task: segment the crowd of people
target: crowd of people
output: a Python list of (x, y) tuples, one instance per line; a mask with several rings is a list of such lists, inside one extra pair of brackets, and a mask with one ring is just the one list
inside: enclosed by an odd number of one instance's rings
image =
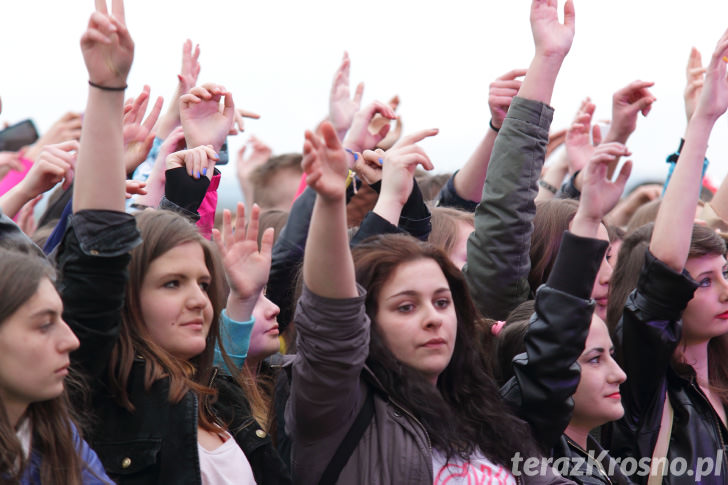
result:
[[(704, 184), (707, 142), (715, 124), (728, 108), (728, 31), (723, 34), (705, 67), (696, 49), (690, 55), (685, 96), (687, 127), (664, 185), (644, 185), (624, 195), (632, 166), (627, 141), (654, 102), (650, 82), (635, 81), (614, 93), (611, 123), (603, 134), (593, 118), (595, 105), (586, 97), (568, 130), (551, 131), (551, 98), (562, 64), (574, 42), (576, 15), (573, 0), (566, 1), (561, 22), (556, 0), (532, 0), (530, 16), (535, 52), (528, 69), (510, 71), (490, 84), (490, 123), (472, 155), (455, 174), (430, 175), (436, 164), (418, 143), (439, 133), (435, 128), (404, 134), (397, 99), (362, 106), (362, 84), (351, 93), (347, 54), (334, 75), (328, 117), (303, 135), (302, 152), (278, 155), (254, 136), (236, 155), (238, 180), (246, 200), (228, 210), (218, 204), (219, 162), (226, 157), (226, 138), (243, 131), (243, 118), (259, 116), (236, 107), (231, 93), (221, 84), (198, 84), (200, 49), (187, 40), (173, 97), (150, 102), (150, 89), (124, 100), (135, 47), (125, 22), (123, 0), (97, 0), (80, 44), (88, 74), (88, 100), (83, 116), (67, 113), (32, 145), (0, 155), (0, 482), (16, 484), (569, 484), (727, 484), (728, 322), (728, 177), (716, 190)], [(48, 191), (48, 205), (36, 221), (33, 208)]]

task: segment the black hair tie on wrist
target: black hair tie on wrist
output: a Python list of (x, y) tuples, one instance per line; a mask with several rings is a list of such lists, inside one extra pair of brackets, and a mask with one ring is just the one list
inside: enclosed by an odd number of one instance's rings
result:
[(124, 85), (123, 87), (113, 87), (103, 86), (95, 83), (89, 80), (88, 82), (90, 86), (105, 91), (124, 91), (127, 89), (128, 85)]
[(496, 128), (493, 124), (492, 119), (489, 121), (489, 125), (491, 129), (497, 133), (499, 132), (500, 128)]

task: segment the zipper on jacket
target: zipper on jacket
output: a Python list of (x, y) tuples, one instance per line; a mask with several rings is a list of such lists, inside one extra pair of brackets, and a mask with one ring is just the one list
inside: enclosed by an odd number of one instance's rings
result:
[(397, 409), (401, 411), (408, 416), (418, 424), (421, 428), (425, 434), (430, 452), (430, 455), (432, 455), (432, 446), (430, 438), (428, 433), (426, 429), (418, 419), (411, 413), (403, 407), (390, 398), (389, 402), (393, 404)]
[(696, 383), (694, 378), (690, 378), (690, 383), (693, 388), (709, 407), (711, 411), (711, 420), (714, 428), (717, 432), (721, 447), (720, 451), (724, 454), (722, 466), (723, 470), (723, 476), (726, 477), (726, 458), (725, 453), (726, 447), (725, 443), (723, 439), (723, 434), (720, 427), (720, 419), (717, 415), (717, 413), (708, 399), (703, 392)]
[[(607, 481), (611, 485), (613, 482), (604, 469), (601, 463), (595, 459), (588, 453), (579, 445), (566, 435), (565, 436), (568, 444), (576, 448), (577, 452), (585, 456), (588, 462), (593, 462), (596, 466), (600, 473)], [(568, 478), (569, 477), (563, 477)]]

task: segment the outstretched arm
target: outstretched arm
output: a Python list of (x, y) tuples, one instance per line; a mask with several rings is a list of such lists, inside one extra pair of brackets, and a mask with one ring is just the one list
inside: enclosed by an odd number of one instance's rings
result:
[(726, 63), (724, 59), (728, 53), (728, 30), (721, 38), (714, 52), (706, 71), (703, 89), (694, 113), (688, 124), (686, 139), (670, 183), (667, 188), (657, 217), (649, 249), (653, 255), (678, 273), (683, 270), (688, 254), (697, 200), (701, 182), (703, 163), (710, 134), (716, 121), (728, 108), (728, 81), (726, 77)]
[(480, 201), (488, 167), (497, 132), (501, 127), (512, 100), (518, 92), (522, 82), (518, 79), (526, 74), (526, 69), (515, 69), (497, 78), (490, 86), (489, 97), (488, 101), (491, 113), (490, 125), (483, 139), (466, 163), (454, 177), (453, 181), (457, 194), (464, 199), (476, 202)]
[(112, 13), (108, 14), (105, 0), (96, 0), (96, 10), (92, 15), (86, 31), (81, 40), (81, 45), (90, 83), (78, 157), (73, 198), (73, 213), (86, 209), (99, 209), (124, 211), (126, 173), (123, 162), (123, 143), (122, 118), (125, 88), (134, 53), (134, 44), (125, 25), (123, 0), (112, 0)]
[(545, 157), (549, 128), (554, 111), (548, 105), (559, 69), (570, 48), (574, 33), (574, 16), (573, 1), (567, 1), (564, 8), (564, 24), (558, 23), (557, 0), (533, 0), (531, 10), (531, 24), (536, 48), (534, 58), (523, 81), (519, 94), (513, 101), (495, 143), (480, 204), (476, 209), (474, 233), (469, 237), (467, 261), (464, 271), (478, 309), (485, 315), (497, 319), (504, 319), (516, 306), (529, 297), (528, 275), (530, 271), (529, 250), (535, 206), (534, 200), (538, 192), (537, 183)]
[(355, 279), (354, 268), (347, 235), (346, 210), (346, 179), (348, 172), (347, 154), (339, 141), (333, 126), (327, 122), (323, 122), (316, 134), (307, 131), (302, 166), (307, 176), (306, 183), (318, 193), (314, 206), (304, 255), (303, 272), (304, 282), (310, 291), (319, 296), (330, 298), (352, 298), (358, 296)]

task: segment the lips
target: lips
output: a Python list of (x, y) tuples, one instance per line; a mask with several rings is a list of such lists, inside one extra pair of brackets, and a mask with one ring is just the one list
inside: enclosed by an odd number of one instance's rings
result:
[(197, 319), (187, 322), (183, 323), (179, 326), (190, 328), (194, 330), (201, 330), (203, 327), (203, 320), (201, 319)]
[(722, 319), (728, 319), (728, 311), (722, 313), (718, 315), (717, 314), (717, 318)]
[(603, 307), (607, 306), (608, 302), (608, 297), (604, 296), (604, 297), (595, 298), (596, 304)]
[(430, 348), (437, 348), (441, 346), (443, 346), (448, 342), (442, 338), (433, 338), (421, 345), (421, 347)]
[(606, 396), (607, 398), (621, 400), (621, 394), (618, 392), (616, 392)]
[(54, 372), (57, 374), (66, 375), (68, 374), (68, 370), (70, 366), (70, 363), (68, 363), (63, 366), (59, 368)]
[(279, 335), (279, 326), (277, 325), (274, 326), (264, 332), (264, 334), (271, 335), (275, 335), (275, 336)]

